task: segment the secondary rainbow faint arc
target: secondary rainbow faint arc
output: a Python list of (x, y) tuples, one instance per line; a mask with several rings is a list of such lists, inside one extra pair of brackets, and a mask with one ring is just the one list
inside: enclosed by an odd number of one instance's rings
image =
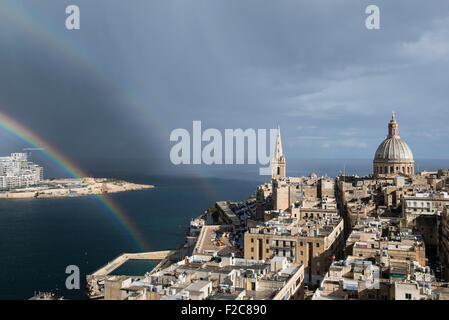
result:
[[(30, 145), (44, 149), (42, 152), (53, 162), (73, 177), (79, 179), (87, 176), (81, 169), (74, 164), (65, 156), (43, 140), (38, 136), (11, 118), (0, 112), (0, 127), (11, 133)], [(113, 199), (105, 195), (95, 195), (95, 197), (99, 202), (116, 220), (127, 233), (139, 248), (141, 250), (147, 250), (150, 248), (142, 235), (125, 213), (113, 200)]]
[[(17, 6), (18, 2), (5, 2), (0, 13), (6, 19), (10, 21), (60, 53), (69, 58), (80, 67), (87, 71), (101, 81), (113, 88), (115, 92), (119, 93), (126, 106), (131, 108), (134, 112), (138, 113), (137, 119), (141, 119), (150, 123), (152, 127), (156, 129), (154, 132), (162, 138), (168, 138), (163, 135), (165, 128), (160, 124), (162, 123), (155, 114), (143, 106), (136, 95), (122, 89), (121, 85), (115, 82), (112, 77), (99, 67), (98, 59), (88, 51), (83, 51), (51, 28), (48, 24), (44, 24), (42, 19), (38, 18), (37, 14), (28, 10), (19, 10)], [(208, 187), (204, 189), (209, 195), (212, 201), (220, 197), (213, 183), (203, 180), (201, 181)], [(203, 177), (202, 167), (194, 165), (189, 167), (195, 175), (199, 177)]]

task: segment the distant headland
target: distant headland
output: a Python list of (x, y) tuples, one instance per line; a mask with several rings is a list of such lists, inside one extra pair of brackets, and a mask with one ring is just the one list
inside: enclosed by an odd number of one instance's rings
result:
[(43, 180), (37, 185), (24, 188), (11, 189), (11, 190), (0, 192), (0, 199), (17, 199), (40, 198), (58, 198), (105, 194), (154, 188), (154, 185), (137, 184), (121, 180), (102, 178), (85, 177), (80, 179), (51, 179)]
[(153, 185), (136, 184), (117, 179), (86, 177), (82, 178), (58, 179), (43, 179), (43, 168), (29, 160), (29, 153), (11, 153), (10, 156), (0, 157), (0, 199), (17, 199), (40, 198), (59, 198), (80, 196), (95, 195), (154, 188)]

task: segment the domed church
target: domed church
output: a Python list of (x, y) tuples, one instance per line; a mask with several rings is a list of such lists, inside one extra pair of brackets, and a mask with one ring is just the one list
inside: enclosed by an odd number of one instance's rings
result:
[(394, 111), (391, 120), (388, 125), (388, 136), (379, 146), (376, 151), (374, 158), (373, 165), (374, 177), (382, 177), (393, 176), (397, 174), (408, 175), (414, 175), (414, 163), (412, 151), (405, 141), (404, 141), (399, 137), (398, 124), (396, 121)]

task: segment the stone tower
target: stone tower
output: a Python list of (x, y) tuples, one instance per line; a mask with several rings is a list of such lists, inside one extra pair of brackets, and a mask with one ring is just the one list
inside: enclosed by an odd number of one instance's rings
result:
[(286, 163), (282, 148), (282, 143), (281, 141), (280, 128), (278, 124), (275, 152), (272, 161), (271, 165), (272, 167), (272, 179), (278, 180), (284, 178), (286, 174)]

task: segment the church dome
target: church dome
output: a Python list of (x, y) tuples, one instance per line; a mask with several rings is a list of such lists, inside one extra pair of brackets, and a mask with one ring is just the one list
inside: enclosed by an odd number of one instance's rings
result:
[(413, 162), (413, 155), (411, 150), (407, 143), (399, 137), (398, 129), (398, 125), (396, 121), (394, 113), (393, 112), (392, 118), (388, 126), (388, 135), (386, 139), (380, 144), (376, 151), (374, 159), (375, 162)]
[(411, 150), (407, 143), (400, 138), (392, 137), (393, 138), (388, 138), (383, 141), (379, 146), (376, 151), (374, 160), (377, 161), (387, 162), (390, 161), (398, 162), (409, 161), (413, 161), (413, 155)]
[(398, 129), (398, 125), (395, 118), (394, 111), (392, 118), (388, 125), (388, 137), (380, 144), (375, 153), (373, 164), (374, 176), (377, 177), (387, 177), (398, 174), (405, 175), (414, 175), (414, 163), (412, 151), (405, 141), (402, 140), (399, 136)]

